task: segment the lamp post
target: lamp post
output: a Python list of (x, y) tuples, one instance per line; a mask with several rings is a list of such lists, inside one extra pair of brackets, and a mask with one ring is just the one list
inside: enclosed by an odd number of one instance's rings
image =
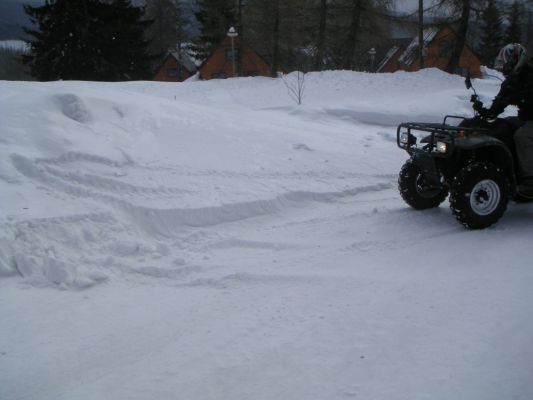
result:
[(235, 58), (235, 53), (234, 38), (238, 36), (238, 34), (233, 26), (228, 30), (227, 35), (227, 36), (231, 38), (232, 52), (232, 59), (233, 77), (237, 76), (236, 75)]
[(370, 72), (373, 72), (374, 60), (375, 60), (376, 52), (375, 48), (371, 48), (368, 52), (370, 63)]

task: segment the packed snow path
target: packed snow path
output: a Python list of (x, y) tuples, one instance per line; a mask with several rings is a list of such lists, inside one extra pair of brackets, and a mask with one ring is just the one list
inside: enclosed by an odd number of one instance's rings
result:
[[(468, 114), (468, 94), (460, 79), (435, 70), (416, 74), (374, 75), (338, 72), (308, 75), (304, 107), (292, 106), (279, 80), (244, 79), (171, 85), (147, 83), (113, 84), (79, 83), (30, 84), (2, 82), (0, 94), (1, 139), (0, 190), (3, 209), (0, 219), (0, 399), (373, 399), (382, 400), (443, 399), (532, 399), (533, 337), (531, 248), (533, 205), (511, 203), (505, 217), (494, 227), (484, 231), (467, 231), (454, 220), (446, 205), (419, 213), (405, 206), (396, 190), (396, 174), (406, 157), (395, 145), (395, 124), (403, 120), (439, 120), (443, 113)], [(498, 88), (494, 81), (478, 81), (476, 88), (489, 99)]]

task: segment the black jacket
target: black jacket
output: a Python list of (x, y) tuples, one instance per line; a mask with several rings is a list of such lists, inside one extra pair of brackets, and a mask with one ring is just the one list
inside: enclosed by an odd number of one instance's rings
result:
[(495, 98), (489, 110), (489, 114), (496, 116), (503, 112), (508, 105), (514, 105), (518, 107), (518, 117), (522, 120), (533, 120), (533, 61), (529, 61), (520, 68), (518, 72), (512, 73), (506, 78), (502, 84), (499, 92)]

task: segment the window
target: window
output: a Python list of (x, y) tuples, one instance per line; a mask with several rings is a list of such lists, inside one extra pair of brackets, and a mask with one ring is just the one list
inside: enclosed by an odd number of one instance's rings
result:
[(167, 77), (172, 78), (176, 78), (178, 75), (178, 69), (176, 68), (168, 68), (167, 71)]

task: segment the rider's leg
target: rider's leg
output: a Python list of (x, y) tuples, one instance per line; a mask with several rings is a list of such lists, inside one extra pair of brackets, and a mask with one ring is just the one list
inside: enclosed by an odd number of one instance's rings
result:
[(520, 172), (523, 179), (522, 183), (518, 188), (519, 193), (523, 194), (528, 197), (533, 197), (533, 121), (527, 121), (524, 125), (517, 130), (514, 136), (519, 167), (520, 167)]

